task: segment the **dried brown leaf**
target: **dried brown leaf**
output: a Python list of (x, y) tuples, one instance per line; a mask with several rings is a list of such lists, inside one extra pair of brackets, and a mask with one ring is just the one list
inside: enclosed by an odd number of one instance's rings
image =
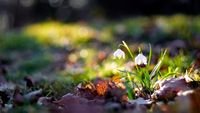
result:
[(185, 79), (186, 78), (180, 77), (178, 78), (171, 78), (167, 80), (161, 81), (160, 81), (159, 85), (159, 89), (155, 91), (153, 95), (152, 94), (153, 98), (160, 100), (170, 100), (175, 98), (173, 97), (176, 97), (178, 92), (188, 90), (192, 88), (188, 87), (188, 85)]
[(103, 80), (99, 80), (101, 81), (97, 81), (96, 87), (97, 93), (98, 95), (103, 96), (105, 95), (108, 90), (108, 82)]

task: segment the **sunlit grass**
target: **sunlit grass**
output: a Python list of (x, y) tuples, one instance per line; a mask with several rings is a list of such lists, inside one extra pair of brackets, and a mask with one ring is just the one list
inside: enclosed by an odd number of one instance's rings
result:
[(92, 28), (85, 24), (79, 24), (67, 23), (67, 24), (51, 21), (53, 22), (48, 22), (38, 23), (28, 26), (24, 28), (24, 32), (26, 35), (34, 37), (36, 40), (45, 45), (56, 45), (61, 46), (71, 44), (75, 44), (87, 42), (89, 40), (95, 37), (96, 32), (95, 29)]

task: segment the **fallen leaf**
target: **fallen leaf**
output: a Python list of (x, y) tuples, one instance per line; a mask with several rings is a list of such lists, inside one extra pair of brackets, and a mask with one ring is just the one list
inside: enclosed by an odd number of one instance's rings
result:
[(97, 82), (96, 86), (97, 94), (101, 96), (105, 95), (105, 94), (108, 90), (108, 82), (103, 80), (101, 80)]
[(129, 103), (133, 104), (146, 105), (152, 104), (152, 101), (148, 99), (149, 100), (144, 100), (144, 99), (140, 97), (134, 100), (130, 100), (127, 102), (131, 102)]
[(98, 105), (97, 103), (89, 104), (89, 100), (85, 98), (80, 97), (72, 94), (67, 94), (63, 96), (60, 100), (56, 101), (53, 102), (55, 106), (58, 106), (56, 107), (55, 107), (52, 113), (95, 113), (93, 112), (98, 113), (105, 113), (105, 111), (102, 105)]
[(14, 92), (13, 99), (14, 106), (19, 106), (24, 104), (25, 100), (22, 94), (21, 93), (19, 88), (17, 87)]
[(31, 102), (36, 102), (39, 98), (40, 97), (42, 96), (42, 89), (41, 89), (34, 91), (30, 92), (27, 94), (23, 95), (24, 99), (25, 99)]
[(43, 106), (41, 105), (48, 106), (46, 105), (52, 104), (53, 100), (53, 98), (49, 97), (40, 97), (37, 102), (37, 105)]
[(200, 89), (195, 89), (197, 90), (190, 90), (179, 93), (179, 96), (175, 98), (175, 103), (176, 101), (177, 108), (180, 113), (199, 113), (200, 111)]
[(159, 84), (159, 87), (152, 95), (153, 98), (159, 100), (170, 100), (177, 96), (178, 92), (183, 91), (189, 90), (192, 88), (188, 87), (188, 85), (185, 79), (186, 78), (181, 77), (177, 78), (172, 78), (165, 80), (161, 81), (157, 84)]

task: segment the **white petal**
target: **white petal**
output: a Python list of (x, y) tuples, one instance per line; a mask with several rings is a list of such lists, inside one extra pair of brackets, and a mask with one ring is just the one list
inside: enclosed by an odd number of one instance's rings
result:
[(123, 58), (124, 59), (125, 58), (125, 54), (121, 49), (117, 49), (113, 54), (114, 58), (120, 58), (118, 59)]
[(139, 54), (135, 57), (135, 64), (139, 65), (144, 64), (146, 65), (147, 63), (147, 58), (141, 53)]

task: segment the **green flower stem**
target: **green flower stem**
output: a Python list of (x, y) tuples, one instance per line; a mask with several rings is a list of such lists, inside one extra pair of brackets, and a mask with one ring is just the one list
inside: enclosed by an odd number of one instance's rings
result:
[[(128, 51), (133, 61), (134, 61), (134, 57), (130, 49), (126, 43), (127, 42), (122, 41), (123, 45), (121, 46), (124, 46)], [(137, 65), (135, 65), (137, 71), (139, 71), (139, 69)]]
[(147, 66), (149, 67), (151, 62), (152, 56), (152, 48), (150, 44), (149, 45), (149, 51), (148, 62)]
[(128, 97), (130, 99), (134, 99), (135, 97), (135, 93), (134, 95), (133, 88), (134, 88), (132, 79), (129, 72), (127, 70), (126, 72), (126, 76), (127, 74), (126, 78), (128, 82), (128, 84), (126, 85)]
[(161, 66), (167, 51), (166, 49), (163, 54), (162, 56), (161, 54), (161, 58), (152, 71), (150, 75), (151, 79), (151, 80), (155, 77), (156, 73), (160, 68)]
[(127, 44), (123, 41), (122, 40), (123, 45), (128, 51), (132, 59), (134, 60), (134, 57), (130, 49)]

